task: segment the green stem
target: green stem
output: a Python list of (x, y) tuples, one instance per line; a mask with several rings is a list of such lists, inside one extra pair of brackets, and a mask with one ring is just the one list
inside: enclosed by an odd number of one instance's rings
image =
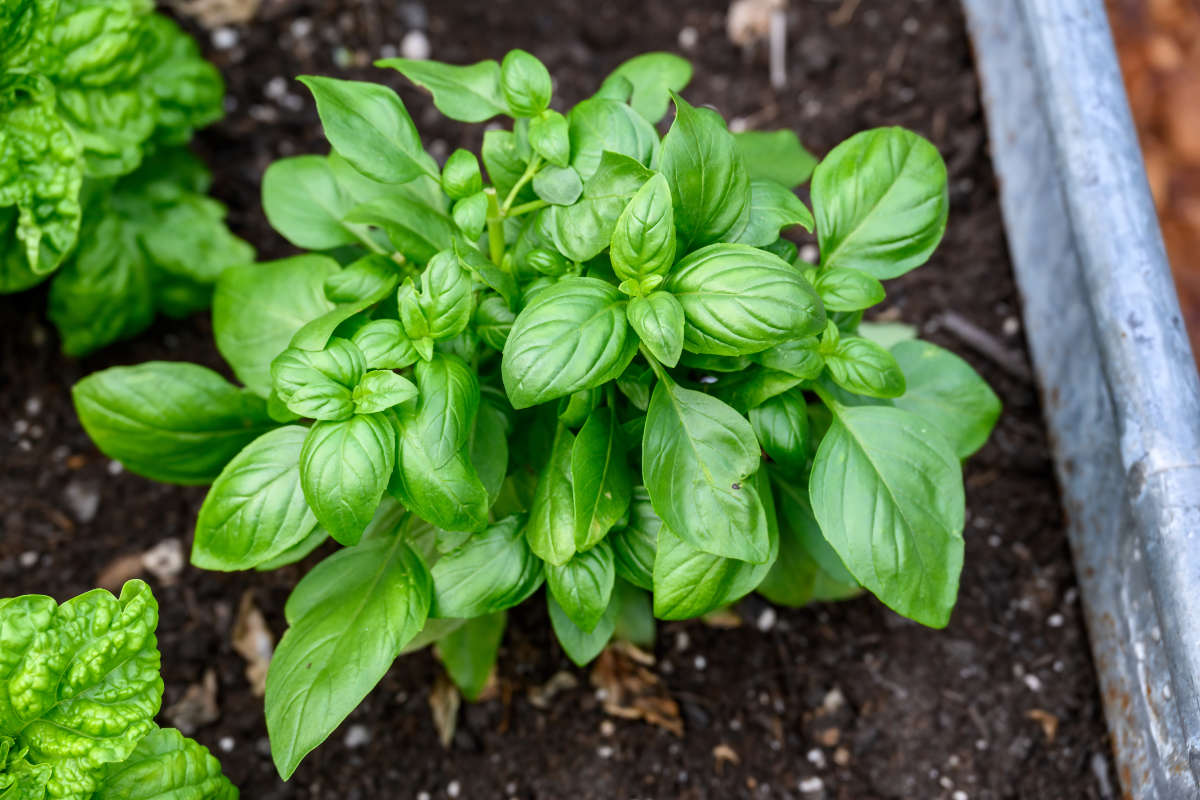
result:
[(647, 361), (655, 373), (659, 380), (670, 384), (672, 382), (665, 369), (649, 351), (644, 344), (639, 344), (639, 349), (643, 356)]
[(507, 212), (506, 216), (510, 218), (516, 217), (534, 211), (539, 210), (550, 205), (547, 201), (540, 200), (530, 201), (520, 205), (513, 207)]
[(485, 192), (487, 199), (487, 212), (486, 219), (489, 247), (489, 254), (492, 261), (496, 266), (502, 266), (505, 244), (503, 225), (504, 215), (497, 203), (497, 196), (494, 188), (489, 187)]
[(543, 163), (541, 156), (533, 155), (524, 172), (517, 182), (512, 188), (508, 194), (501, 208), (501, 213), (507, 215), (520, 190), (531, 180)]
[(354, 235), (362, 244), (375, 253), (385, 255), (391, 255), (372, 238), (367, 231), (360, 226), (346, 224), (346, 229)]

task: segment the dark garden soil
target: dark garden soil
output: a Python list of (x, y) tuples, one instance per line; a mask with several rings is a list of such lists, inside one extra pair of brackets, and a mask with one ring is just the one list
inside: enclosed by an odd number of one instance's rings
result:
[[(308, 71), (373, 78), (398, 86), (434, 154), (479, 141), (480, 131), (445, 121), (395, 74), (366, 67), (372, 57), (390, 53), (412, 27), (425, 27), (434, 58), (464, 63), (525, 46), (550, 65), (562, 100), (580, 100), (621, 60), (647, 49), (679, 49), (698, 69), (688, 96), (754, 128), (791, 127), (818, 154), (863, 127), (900, 123), (931, 137), (947, 159), (951, 178), (951, 220), (944, 243), (929, 265), (889, 285), (888, 313), (920, 325), (924, 336), (964, 354), (1004, 399), (1005, 413), (990, 443), (967, 464), (967, 550), (960, 602), (949, 629), (935, 632), (901, 620), (871, 599), (776, 613), (755, 599), (741, 605), (746, 624), (730, 631), (693, 623), (661, 625), (655, 670), (682, 708), (684, 737), (644, 723), (606, 717), (585, 673), (572, 668), (553, 641), (540, 602), (516, 612), (501, 655), (498, 696), (462, 712), (451, 748), (439, 745), (428, 703), (438, 667), (428, 652), (402, 659), (330, 742), (305, 762), (289, 785), (278, 781), (269, 757), (262, 711), (230, 640), (239, 601), (248, 588), (278, 635), (284, 600), (303, 570), (225, 575), (185, 568), (173, 583), (150, 577), (161, 605), (160, 636), (168, 707), (212, 667), (218, 682), (219, 717), (195, 734), (218, 754), (248, 800), (279, 798), (944, 798), (1107, 798), (1116, 790), (1035, 386), (1016, 369), (973, 352), (952, 332), (963, 317), (1023, 359), (1018, 297), (1010, 272), (968, 42), (957, 4), (944, 0), (794, 0), (790, 14), (789, 87), (773, 92), (762, 59), (747, 59), (725, 36), (725, 0), (505, 0), (401, 2), (394, 0), (265, 0), (254, 23), (222, 32), (194, 28), (230, 83), (229, 117), (199, 137), (198, 147), (216, 171), (215, 193), (230, 205), (232, 225), (268, 258), (289, 253), (259, 212), (258, 183), (266, 164), (279, 156), (325, 150), (312, 102), (290, 78)], [(44, 317), (44, 290), (0, 300), (0, 596), (42, 591), (63, 599), (90, 588), (109, 564), (173, 538), (187, 546), (204, 489), (163, 486), (122, 472), (96, 451), (80, 428), (69, 400), (70, 384), (94, 369), (152, 359), (187, 359), (220, 368), (207, 317), (160, 322), (145, 335), (81, 362), (64, 358)], [(530, 691), (564, 669), (579, 679), (542, 709), (530, 701)]]

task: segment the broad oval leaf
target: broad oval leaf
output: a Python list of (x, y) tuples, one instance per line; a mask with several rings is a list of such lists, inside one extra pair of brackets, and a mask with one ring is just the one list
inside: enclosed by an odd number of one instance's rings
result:
[(812, 215), (801, 199), (785, 186), (773, 180), (759, 179), (751, 181), (751, 208), (748, 223), (741, 233), (734, 240), (738, 242), (758, 247), (767, 246), (779, 240), (782, 230), (799, 225), (811, 233), (814, 224)]
[(694, 252), (675, 266), (664, 288), (678, 299), (685, 313), (685, 349), (696, 353), (731, 356), (760, 352), (787, 341), (819, 332), (825, 326), (825, 313), (816, 292), (795, 268), (766, 251), (740, 244), (714, 244)]
[(501, 66), (495, 60), (486, 60), (470, 65), (454, 65), (433, 61), (392, 58), (375, 61), (376, 67), (396, 69), (412, 82), (432, 93), (435, 107), (449, 118), (464, 122), (482, 122), (496, 115), (507, 113), (508, 108), (501, 90)]
[(532, 150), (552, 165), (563, 169), (568, 168), (570, 160), (570, 148), (569, 127), (567, 118), (557, 111), (547, 109), (531, 119), (529, 125), (529, 143)]
[(685, 317), (683, 308), (678, 299), (668, 292), (656, 291), (645, 297), (635, 297), (630, 300), (627, 310), (627, 317), (631, 326), (641, 342), (659, 362), (668, 367), (676, 367), (682, 354), (684, 341)]
[(551, 96), (552, 84), (549, 72), (537, 57), (521, 49), (513, 49), (508, 52), (501, 63), (501, 89), (509, 109), (513, 116), (522, 117), (531, 117), (546, 109)]
[(403, 648), (423, 628), (433, 594), (428, 569), (400, 536), (375, 538), (337, 553), (320, 563), (294, 590), (311, 596), (307, 611), (295, 619), (275, 650), (266, 681), (265, 709), (273, 759), (281, 776), (287, 780), (307, 754), (324, 741), (380, 680)]
[(571, 470), (575, 436), (563, 424), (558, 424), (548, 458), (541, 470), (531, 504), (526, 536), (534, 553), (548, 564), (563, 565), (576, 553), (575, 510)]
[(483, 692), (495, 667), (498, 651), (507, 624), (507, 615), (504, 611), (470, 619), (438, 640), (436, 646), (438, 655), (446, 671), (465, 699), (474, 703)]
[(658, 136), (652, 125), (624, 103), (597, 97), (582, 101), (571, 110), (568, 117), (571, 152), (571, 165), (586, 182), (597, 173), (606, 152), (624, 156), (643, 165), (649, 165), (658, 142)]
[(653, 176), (634, 194), (618, 218), (611, 239), (610, 256), (615, 273), (622, 279), (639, 279), (649, 275), (661, 275), (666, 273), (675, 261), (676, 237), (671, 191), (665, 177), (659, 173)]
[(767, 521), (759, 495), (749, 480), (760, 467), (760, 449), (749, 422), (717, 398), (660, 380), (652, 395), (646, 418), (642, 447), (642, 461), (645, 484), (656, 513), (674, 533), (695, 548), (713, 554), (759, 563), (768, 560), (770, 547)]
[(563, 611), (580, 630), (586, 633), (593, 632), (610, 605), (615, 579), (615, 569), (612, 547), (606, 542), (601, 542), (589, 550), (577, 553), (563, 565), (546, 565), (546, 581), (548, 589)]
[(910, 412), (887, 406), (836, 407), (835, 417), (816, 454), (809, 487), (812, 508), (824, 535), (854, 578), (897, 613), (934, 628), (945, 627), (956, 599), (963, 556), (964, 490), (958, 457), (933, 426)]
[(505, 344), (502, 365), (504, 386), (515, 409), (526, 408), (613, 380), (621, 374), (636, 353), (637, 338), (631, 334), (625, 316), (625, 299), (614, 286), (596, 278), (573, 277), (563, 279), (537, 295), (516, 318)]
[(949, 205), (946, 167), (935, 147), (925, 139), (899, 127), (866, 130), (837, 145), (815, 169), (811, 188), (823, 268), (846, 267), (861, 270), (881, 280), (897, 277), (924, 263), (939, 243), (945, 229)]
[(572, 486), (575, 518), (574, 534), (577, 549), (584, 552), (602, 541), (611, 529), (628, 511), (631, 496), (632, 480), (626, 457), (626, 446), (615, 411), (608, 406), (595, 410), (588, 416), (573, 444), (571, 459)]
[(585, 632), (576, 625), (561, 607), (551, 592), (546, 592), (548, 610), (551, 623), (557, 639), (570, 660), (582, 668), (598, 656), (611, 639), (615, 629), (618, 608), (615, 599), (611, 601), (600, 620), (590, 632)]
[(246, 445), (276, 425), (267, 414), (265, 401), (247, 391), (231, 384), (215, 372), (199, 365), (179, 362), (148, 362), (135, 366), (110, 368), (88, 376), (72, 387), (72, 397), (82, 425), (100, 450), (133, 472), (165, 483), (204, 484), (214, 481), (228, 462)]
[(107, 765), (99, 786), (89, 800), (183, 800), (188, 797), (197, 800), (238, 800), (238, 791), (222, 773), (219, 761), (204, 747), (193, 740), (185, 737), (178, 730), (156, 728), (141, 740), (130, 757), (123, 762)]
[(473, 618), (519, 605), (541, 586), (543, 579), (542, 562), (531, 550), (525, 536), (525, 518), (514, 514), (469, 537), (463, 544), (441, 557), (431, 570), (434, 594), (431, 616), (439, 618)]
[(904, 394), (906, 389), (905, 376), (893, 355), (870, 340), (854, 336), (842, 336), (833, 351), (825, 353), (825, 362), (835, 383), (853, 393), (881, 399), (895, 398)]
[(297, 247), (315, 250), (325, 250), (356, 243), (359, 239), (343, 222), (344, 216), (357, 202), (340, 187), (326, 157), (314, 155), (302, 155), (275, 160), (266, 170), (262, 179), (262, 205), (268, 221), (275, 230)]
[(835, 268), (819, 271), (813, 284), (827, 311), (848, 312), (858, 311), (872, 307), (882, 301), (886, 295), (884, 288), (878, 280), (863, 271), (847, 268)]
[(347, 546), (356, 544), (372, 518), (386, 488), (393, 469), (396, 451), (396, 431), (385, 414), (356, 414), (348, 419), (337, 421), (319, 421), (310, 428), (300, 454), (300, 477), (304, 495), (317, 520), (339, 542)]
[(762, 448), (783, 473), (790, 475), (802, 474), (807, 465), (809, 453), (809, 423), (806, 403), (801, 391), (793, 390), (771, 397), (749, 411), (749, 419)]
[(770, 131), (742, 131), (734, 134), (735, 147), (742, 158), (750, 180), (768, 179), (781, 184), (788, 188), (795, 188), (810, 178), (818, 160), (803, 147), (795, 133), (790, 130)]
[(604, 82), (606, 86), (615, 78), (627, 80), (632, 88), (628, 103), (651, 124), (656, 124), (666, 115), (671, 93), (680, 91), (687, 86), (692, 76), (692, 66), (687, 60), (675, 54), (666, 52), (651, 52), (638, 55), (622, 63)]
[(594, 258), (610, 246), (618, 220), (629, 200), (653, 174), (633, 158), (605, 151), (593, 176), (586, 180), (580, 200), (571, 206), (546, 209), (556, 250), (574, 261), (583, 262)]
[(199, 513), (191, 557), (192, 563), (200, 568), (214, 570), (241, 570), (253, 568), (278, 556), (307, 538), (317, 529), (317, 520), (307, 505), (300, 484), (299, 459), (307, 429), (297, 425), (288, 425), (266, 433), (247, 445), (224, 469), (209, 490)]
[(638, 486), (633, 489), (628, 525), (611, 533), (608, 538), (613, 548), (615, 565), (617, 575), (632, 584), (648, 591), (653, 589), (653, 569), (656, 556), (658, 533), (662, 523), (652, 506), (649, 496), (644, 487)]
[(452, 219), (442, 211), (416, 199), (399, 194), (392, 194), (359, 204), (347, 212), (344, 221), (377, 227), (383, 231), (397, 251), (418, 264), (425, 264), (439, 252), (451, 248), (455, 239), (456, 226)]

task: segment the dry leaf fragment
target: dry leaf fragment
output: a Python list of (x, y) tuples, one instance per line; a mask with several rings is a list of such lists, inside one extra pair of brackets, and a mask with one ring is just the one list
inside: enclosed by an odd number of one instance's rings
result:
[(180, 14), (194, 18), (207, 29), (250, 22), (258, 11), (261, 0), (170, 0), (169, 5)]
[(1026, 713), (1026, 717), (1039, 723), (1042, 729), (1048, 743), (1053, 743), (1056, 735), (1059, 722), (1059, 718), (1055, 715), (1042, 709), (1035, 708), (1030, 710)]
[(723, 773), (724, 762), (728, 762), (736, 766), (740, 764), (740, 757), (730, 746), (724, 743), (719, 743), (712, 751), (715, 761), (715, 769), (718, 775)]
[(640, 719), (669, 731), (678, 736), (683, 736), (683, 726), (678, 705), (655, 673), (649, 669), (644, 660), (649, 655), (627, 645), (615, 645), (605, 649), (597, 659), (591, 673), (591, 683), (603, 692), (603, 709), (610, 715), (627, 719)]
[(458, 713), (461, 703), (461, 696), (457, 688), (444, 672), (440, 672), (436, 679), (430, 693), (429, 702), (436, 731), (443, 748), (449, 748), (453, 740), (456, 730)]
[(190, 736), (201, 727), (217, 720), (221, 714), (217, 701), (217, 692), (218, 686), (217, 675), (214, 669), (209, 668), (204, 674), (201, 682), (190, 685), (180, 700), (164, 711), (164, 717), (185, 735)]
[(95, 579), (95, 585), (117, 594), (125, 582), (144, 573), (143, 555), (139, 554), (126, 554), (115, 559), (102, 569)]
[(254, 695), (260, 697), (264, 695), (267, 672), (273, 655), (274, 637), (267, 625), (265, 618), (254, 602), (253, 590), (247, 590), (242, 596), (232, 634), (233, 649), (247, 661), (246, 675)]
[(561, 671), (554, 674), (546, 683), (541, 686), (530, 687), (527, 692), (530, 703), (536, 707), (542, 709), (548, 708), (553, 697), (563, 691), (573, 689), (578, 686), (578, 680), (571, 672)]

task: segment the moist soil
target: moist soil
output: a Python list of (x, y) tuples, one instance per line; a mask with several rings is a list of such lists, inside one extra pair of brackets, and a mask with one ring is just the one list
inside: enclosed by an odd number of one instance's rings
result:
[[(406, 33), (423, 28), (435, 59), (465, 63), (525, 47), (550, 65), (561, 101), (581, 100), (622, 60), (646, 50), (676, 49), (697, 66), (688, 96), (751, 128), (792, 127), (818, 155), (857, 130), (891, 123), (911, 127), (936, 143), (950, 167), (951, 216), (945, 241), (927, 266), (890, 283), (885, 315), (917, 324), (925, 337), (961, 353), (989, 380), (1006, 409), (991, 440), (967, 465), (966, 561), (959, 603), (948, 629), (936, 632), (901, 619), (870, 598), (777, 613), (753, 597), (738, 608), (746, 624), (726, 630), (697, 622), (660, 624), (654, 671), (681, 706), (683, 737), (649, 724), (606, 716), (585, 672), (572, 667), (551, 637), (543, 604), (534, 601), (512, 614), (493, 699), (463, 709), (450, 747), (440, 745), (428, 705), (439, 667), (429, 651), (402, 658), (342, 727), (284, 785), (271, 766), (262, 709), (230, 641), (239, 602), (248, 589), (277, 636), (288, 591), (317, 557), (275, 573), (217, 574), (186, 566), (173, 578), (149, 578), (160, 602), (166, 708), (215, 670), (219, 714), (193, 734), (216, 753), (246, 798), (769, 798), (1108, 798), (1117, 792), (1036, 388), (1019, 370), (977, 355), (941, 323), (952, 310), (1024, 359), (1018, 296), (1010, 270), (968, 40), (957, 4), (930, 0), (811, 0), (791, 3), (787, 89), (770, 89), (763, 53), (746, 53), (727, 39), (723, 0), (512, 1), (403, 3), (266, 0), (252, 23), (218, 31), (185, 21), (229, 81), (228, 118), (198, 136), (196, 146), (215, 171), (214, 193), (230, 207), (230, 224), (268, 259), (292, 252), (267, 226), (257, 201), (261, 172), (278, 156), (326, 151), (313, 104), (292, 76), (310, 72), (379, 80), (398, 87), (433, 154), (479, 143), (481, 128), (446, 121), (397, 74), (368, 67), (374, 56), (393, 55)], [(62, 600), (91, 588), (111, 563), (173, 539), (187, 549), (204, 488), (164, 486), (124, 472), (94, 449), (79, 425), (68, 396), (72, 383), (96, 369), (153, 359), (190, 360), (223, 370), (206, 315), (159, 323), (138, 338), (82, 360), (64, 358), (44, 315), (45, 289), (0, 300), (0, 596), (42, 591)], [(540, 708), (529, 694), (563, 670), (578, 680)]]

